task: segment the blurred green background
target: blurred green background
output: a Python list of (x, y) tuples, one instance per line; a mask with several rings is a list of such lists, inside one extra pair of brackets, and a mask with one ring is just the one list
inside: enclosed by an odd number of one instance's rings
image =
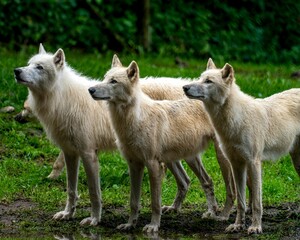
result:
[(47, 46), (81, 49), (85, 52), (104, 52), (111, 51), (186, 57), (195, 57), (205, 59), (209, 57), (219, 60), (252, 62), (289, 63), (300, 64), (300, 1), (288, 0), (267, 1), (259, 0), (224, 1), (218, 0), (205, 1), (169, 0), (72, 0), (0, 0), (0, 42), (5, 48), (17, 50), (43, 42)]

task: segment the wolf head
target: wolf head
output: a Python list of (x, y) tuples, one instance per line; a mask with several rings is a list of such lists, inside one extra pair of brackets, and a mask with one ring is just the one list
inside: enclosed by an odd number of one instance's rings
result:
[(35, 91), (42, 91), (49, 90), (55, 83), (56, 78), (57, 80), (57, 75), (62, 71), (65, 65), (65, 55), (62, 49), (58, 49), (55, 54), (50, 54), (46, 52), (42, 44), (40, 44), (39, 49), (39, 53), (33, 56), (29, 61), (27, 66), (14, 69), (15, 80), (19, 83), (27, 86), (30, 90)]
[(122, 64), (117, 55), (114, 55), (112, 62), (112, 66), (110, 70), (105, 74), (104, 79), (101, 83), (93, 87), (89, 88), (89, 91), (92, 97), (96, 100), (108, 100), (115, 103), (120, 102), (125, 103), (131, 101), (134, 95), (135, 90), (139, 80), (139, 69), (137, 63), (133, 60), (127, 68), (122, 66)]
[(189, 98), (202, 100), (204, 102), (211, 102), (216, 103), (223, 104), (230, 92), (231, 87), (235, 80), (233, 67), (227, 63), (226, 63), (222, 69), (217, 69), (211, 58), (208, 61), (206, 71), (203, 72), (198, 80), (191, 84), (183, 86), (183, 89), (185, 93)]

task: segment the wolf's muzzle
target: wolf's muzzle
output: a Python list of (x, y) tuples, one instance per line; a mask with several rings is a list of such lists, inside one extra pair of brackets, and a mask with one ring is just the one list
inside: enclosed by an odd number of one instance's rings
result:
[(19, 77), (22, 71), (20, 68), (16, 68), (15, 70), (14, 68), (14, 73), (16, 77)]
[(96, 89), (94, 87), (90, 87), (88, 90), (91, 95), (96, 92)]
[(183, 88), (184, 92), (187, 93), (190, 88), (190, 86), (188, 85), (184, 85)]
[(23, 81), (21, 77), (22, 69), (18, 68), (14, 69), (14, 72), (15, 78), (18, 82), (22, 82)]

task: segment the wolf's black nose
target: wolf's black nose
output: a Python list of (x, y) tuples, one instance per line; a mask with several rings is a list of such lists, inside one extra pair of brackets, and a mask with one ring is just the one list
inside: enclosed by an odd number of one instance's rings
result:
[(187, 92), (190, 88), (190, 86), (188, 85), (187, 85), (183, 86), (184, 93), (185, 92)]
[(91, 95), (96, 92), (96, 89), (94, 87), (90, 87), (88, 90)]
[(20, 68), (16, 68), (15, 70), (14, 68), (14, 73), (17, 77), (18, 76), (21, 74), (22, 70)]

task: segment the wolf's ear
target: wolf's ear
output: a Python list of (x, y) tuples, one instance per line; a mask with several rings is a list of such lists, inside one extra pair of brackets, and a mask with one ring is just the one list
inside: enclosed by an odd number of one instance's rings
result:
[(61, 48), (59, 49), (58, 49), (56, 53), (54, 55), (53, 60), (54, 58), (54, 63), (57, 67), (58, 68), (62, 68), (64, 66), (65, 60), (65, 56), (64, 52)]
[(132, 61), (127, 69), (127, 75), (130, 81), (133, 82), (137, 81), (139, 77), (139, 69), (137, 63), (134, 61)]
[(40, 43), (39, 48), (39, 54), (46, 54), (46, 52), (42, 44), (43, 43)]
[(207, 67), (206, 70), (211, 69), (216, 69), (217, 68), (212, 59), (210, 58), (209, 58), (207, 63)]
[(112, 61), (112, 66), (111, 64), (112, 69), (114, 67), (122, 67), (122, 64), (120, 60), (116, 54), (114, 54)]
[(221, 72), (223, 80), (227, 83), (232, 83), (234, 79), (234, 72), (233, 68), (230, 64), (226, 63), (222, 69)]

